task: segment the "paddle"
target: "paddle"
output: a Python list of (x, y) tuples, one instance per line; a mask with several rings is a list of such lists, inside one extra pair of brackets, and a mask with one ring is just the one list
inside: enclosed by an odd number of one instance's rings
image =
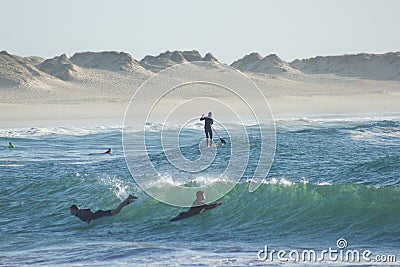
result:
[(222, 145), (225, 145), (226, 143), (226, 141), (222, 138), (221, 137), (218, 133), (211, 124), (211, 127), (215, 133), (216, 133), (220, 140)]

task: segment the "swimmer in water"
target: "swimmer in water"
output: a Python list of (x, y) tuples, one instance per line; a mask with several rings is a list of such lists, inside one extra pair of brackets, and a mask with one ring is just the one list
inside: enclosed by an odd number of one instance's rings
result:
[(123, 208), (131, 203), (137, 199), (139, 199), (135, 196), (129, 195), (126, 199), (119, 204), (117, 208), (110, 210), (99, 210), (93, 213), (90, 209), (81, 209), (76, 205), (74, 205), (70, 206), (70, 213), (78, 218), (83, 221), (89, 223), (93, 220), (99, 219), (100, 218), (112, 216), (118, 214)]
[(108, 148), (108, 150), (102, 154), (112, 154), (112, 149), (111, 148)]
[(203, 209), (205, 210), (209, 210), (214, 208), (222, 204), (223, 203), (206, 204), (205, 199), (205, 193), (202, 191), (198, 191), (196, 194), (196, 199), (193, 203), (191, 208), (186, 212), (183, 212), (178, 215), (169, 221), (172, 221), (170, 222), (176, 221), (190, 217), (199, 214)]

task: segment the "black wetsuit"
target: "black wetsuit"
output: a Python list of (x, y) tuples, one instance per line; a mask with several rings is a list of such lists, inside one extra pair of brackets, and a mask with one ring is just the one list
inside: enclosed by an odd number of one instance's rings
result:
[(210, 138), (212, 141), (212, 130), (211, 126), (213, 123), (213, 119), (209, 117), (202, 117), (201, 116), (200, 121), (205, 120), (205, 124), (204, 126), (206, 137), (206, 138)]
[(99, 218), (112, 216), (112, 214), (111, 210), (105, 210), (107, 211), (101, 210), (99, 210), (94, 213), (89, 209), (79, 209), (77, 214), (76, 215), (78, 218), (85, 222), (91, 223), (91, 220), (99, 219)]
[(214, 208), (218, 206), (219, 204), (217, 203), (213, 203), (215, 204), (206, 204), (199, 206), (191, 207), (187, 212), (183, 212), (174, 218), (169, 221), (173, 222), (171, 221), (177, 221), (183, 219), (199, 214), (203, 208), (204, 209), (209, 210)]

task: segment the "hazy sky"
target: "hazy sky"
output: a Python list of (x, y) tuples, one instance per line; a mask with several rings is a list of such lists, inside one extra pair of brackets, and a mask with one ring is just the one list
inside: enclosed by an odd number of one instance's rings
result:
[(323, 55), (353, 54), (362, 52), (371, 53), (383, 53), (391, 51), (400, 51), (400, 0), (287, 0), (265, 1), (203, 0), (199, 1), (181, 0), (104, 1), (96, 0), (0, 0), (0, 50), (6, 50), (10, 53), (25, 56), (33, 55), (49, 58), (65, 53), (70, 57), (76, 52), (114, 50), (127, 52), (140, 61), (147, 54), (156, 55), (167, 50), (198, 50), (203, 54), (210, 51), (222, 62), (229, 63), (255, 50), (264, 56), (275, 53), (286, 61)]

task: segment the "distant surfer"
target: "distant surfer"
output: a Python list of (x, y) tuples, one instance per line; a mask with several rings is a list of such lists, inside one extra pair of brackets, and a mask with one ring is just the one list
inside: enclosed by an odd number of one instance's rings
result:
[(102, 154), (112, 154), (112, 149), (111, 148), (108, 148), (108, 150)]
[(7, 148), (15, 148), (15, 145), (11, 142), (9, 142), (9, 144)]
[(78, 218), (83, 221), (89, 223), (93, 220), (99, 219), (100, 218), (112, 216), (118, 214), (123, 208), (131, 203), (135, 200), (138, 199), (136, 196), (129, 195), (126, 199), (119, 204), (117, 208), (110, 210), (99, 210), (93, 213), (90, 209), (81, 209), (76, 205), (75, 204), (71, 206), (70, 207), (70, 213)]
[[(205, 117), (204, 114), (201, 116), (200, 121), (205, 121), (205, 125), (204, 126), (206, 138), (207, 146), (211, 146), (212, 144), (212, 134), (213, 136), (212, 129), (213, 122), (212, 115), (212, 111), (208, 112), (208, 116)], [(209, 140), (210, 137), (210, 142)]]
[(212, 209), (222, 204), (223, 203), (220, 203), (206, 204), (205, 199), (205, 193), (202, 191), (198, 191), (196, 194), (196, 199), (193, 203), (191, 208), (186, 212), (183, 212), (178, 215), (169, 221), (172, 221), (170, 222), (176, 221), (190, 217), (199, 214), (203, 209), (208, 210)]

